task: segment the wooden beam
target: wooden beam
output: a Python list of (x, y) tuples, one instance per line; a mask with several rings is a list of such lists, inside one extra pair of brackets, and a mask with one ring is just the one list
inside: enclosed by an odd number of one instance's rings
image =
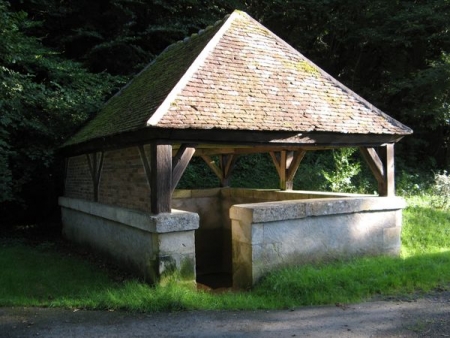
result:
[(172, 182), (172, 149), (171, 145), (165, 144), (159, 144), (155, 142), (151, 144), (151, 159), (150, 163), (151, 167), (151, 213), (156, 214), (167, 212), (171, 212)]
[(185, 144), (183, 144), (179, 149), (175, 156), (173, 157), (172, 164), (172, 192), (174, 191), (190, 161), (196, 150), (194, 146)]
[(280, 179), (280, 190), (293, 190), (293, 180), (301, 162), (305, 155), (307, 151), (301, 149), (297, 151), (288, 151), (284, 150), (277, 152), (271, 152), (269, 153), (275, 166)]
[(202, 158), (207, 164), (219, 179), (221, 187), (225, 187), (229, 186), (229, 181), (233, 169), (237, 159), (237, 156), (234, 154), (223, 154), (219, 156), (219, 164), (218, 166), (211, 157), (207, 155), (201, 155)]
[(279, 170), (280, 185), (280, 189), (283, 190), (287, 190), (286, 177), (287, 161), (288, 157), (287, 155), (287, 151), (284, 150), (279, 153), (280, 155), (280, 160), (279, 164), (280, 172)]
[(384, 181), (385, 176), (383, 163), (374, 148), (368, 148), (360, 147), (359, 149), (364, 159), (368, 165), (374, 176), (379, 183)]
[(212, 160), (210, 156), (204, 155), (201, 156), (201, 157), (216, 175), (222, 183), (223, 179), (223, 176), (222, 171), (218, 165)]
[(293, 180), (301, 162), (303, 159), (306, 153), (306, 150), (301, 149), (299, 150), (294, 152), (294, 155), (292, 163), (290, 163), (287, 175), (287, 181), (293, 181)]
[(385, 166), (384, 167), (385, 170), (386, 184), (385, 190), (383, 192), (383, 196), (395, 196), (395, 172), (394, 149), (394, 144), (388, 144), (382, 148)]
[(224, 154), (219, 156), (220, 162), (220, 167), (222, 174), (221, 187), (226, 187), (230, 186), (229, 181), (237, 159), (237, 155), (233, 154)]
[(263, 132), (259, 131), (220, 130), (216, 129), (205, 130), (191, 129), (173, 129), (148, 127), (123, 133), (119, 135), (112, 135), (69, 146), (59, 149), (60, 155), (74, 156), (78, 154), (83, 154), (95, 151), (99, 149), (106, 150), (135, 146), (142, 144), (156, 142), (163, 139), (170, 139), (171, 143), (185, 143), (212, 144), (228, 146), (247, 146), (298, 147), (312, 149), (319, 149), (343, 147), (375, 147), (384, 144), (397, 142), (410, 132), (405, 130), (404, 135), (370, 134), (351, 134), (319, 132), (277, 131), (279, 132), (267, 131)]
[(379, 148), (377, 152), (374, 148), (365, 148), (361, 147), (360, 150), (362, 154), (378, 183), (378, 192), (379, 196), (395, 196), (395, 176), (394, 153), (394, 144), (388, 144), (384, 146)]
[(95, 152), (90, 154), (86, 154), (89, 168), (90, 171), (93, 184), (93, 197), (95, 202), (98, 202), (98, 191), (101, 172), (103, 164), (103, 160), (104, 154), (103, 152)]
[(151, 170), (149, 160), (145, 152), (144, 146), (143, 145), (139, 145), (138, 147), (141, 159), (142, 162), (149, 187), (151, 187)]

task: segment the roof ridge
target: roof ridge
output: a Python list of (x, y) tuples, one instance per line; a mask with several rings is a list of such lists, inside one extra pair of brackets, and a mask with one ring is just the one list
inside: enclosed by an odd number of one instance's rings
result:
[[(222, 26), (206, 45), (196, 58), (189, 68), (170, 92), (161, 104), (148, 120), (147, 122), (147, 126), (155, 126), (167, 112), (173, 99), (179, 94), (186, 85), (192, 76), (205, 60), (209, 54), (219, 42), (221, 38), (225, 33), (237, 16), (242, 12), (235, 10), (231, 15), (227, 15), (224, 19), (217, 21), (214, 25), (206, 29), (211, 29), (222, 23)], [(190, 40), (192, 38), (188, 38), (181, 41), (184, 43)]]
[(164, 56), (164, 54), (177, 45), (181, 43), (187, 43), (192, 39), (207, 32), (212, 29), (224, 22), (229, 18), (231, 14), (227, 14), (223, 19), (217, 21), (212, 25), (210, 25), (205, 28), (201, 29), (196, 33), (191, 34), (191, 36), (186, 37), (182, 40), (179, 40), (169, 45), (161, 52), (157, 55), (141, 70), (137, 73), (122, 87), (108, 100), (102, 105), (105, 106), (109, 101), (117, 96), (120, 96), (123, 91), (132, 84), (135, 79), (137, 78), (156, 62), (162, 57)]

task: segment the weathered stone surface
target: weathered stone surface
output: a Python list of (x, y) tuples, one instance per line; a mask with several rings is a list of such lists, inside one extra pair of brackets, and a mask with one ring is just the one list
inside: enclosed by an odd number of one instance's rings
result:
[(60, 206), (103, 218), (146, 231), (157, 233), (194, 230), (198, 228), (199, 218), (197, 214), (179, 210), (174, 210), (170, 213), (162, 213), (154, 215), (139, 211), (82, 200), (64, 197), (60, 197), (59, 202)]
[(181, 276), (195, 282), (195, 243), (194, 230), (198, 228), (198, 214), (182, 211), (156, 215), (147, 215), (141, 212), (76, 199), (60, 198), (60, 204), (62, 208), (63, 236), (77, 243), (89, 246), (96, 250), (113, 259), (126, 269), (130, 270), (148, 281), (155, 283), (168, 273), (179, 272)]
[[(202, 189), (200, 190), (183, 190), (183, 194), (175, 194), (172, 201), (172, 206), (175, 208), (188, 211), (193, 212), (199, 215), (199, 227), (196, 231), (196, 237), (195, 242), (197, 271), (201, 274), (215, 273), (224, 271), (222, 262), (225, 260), (225, 254), (228, 254), (227, 258), (231, 266), (231, 242), (227, 243), (223, 242), (223, 228), (224, 224), (222, 208), (220, 201), (220, 189)], [(228, 251), (224, 246), (227, 244), (229, 248)], [(231, 229), (229, 231), (231, 238)]]
[[(361, 255), (400, 254), (401, 209), (406, 205), (401, 198), (383, 197), (334, 198), (246, 204), (233, 206), (230, 211), (232, 222), (233, 254), (233, 284), (237, 287), (247, 287), (252, 285), (267, 272), (278, 268), (338, 258), (347, 258)], [(245, 273), (242, 272), (244, 268), (238, 265), (245, 265)]]

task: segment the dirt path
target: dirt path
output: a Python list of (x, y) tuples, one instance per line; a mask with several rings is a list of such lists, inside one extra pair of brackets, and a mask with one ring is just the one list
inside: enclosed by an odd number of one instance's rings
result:
[(97, 337), (279, 337), (446, 337), (450, 337), (450, 292), (436, 292), (421, 298), (409, 301), (401, 300), (377, 301), (358, 304), (299, 308), (294, 310), (274, 311), (202, 311), (171, 313), (141, 314), (121, 312), (93, 311), (32, 308), (0, 308), (0, 337), (5, 338), (32, 337)]

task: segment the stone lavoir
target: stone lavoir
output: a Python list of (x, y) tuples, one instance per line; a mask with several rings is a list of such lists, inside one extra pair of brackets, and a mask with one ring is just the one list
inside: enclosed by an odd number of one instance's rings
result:
[[(216, 274), (227, 275), (234, 287), (250, 287), (268, 272), (287, 266), (358, 255), (399, 254), (402, 210), (406, 203), (395, 195), (394, 178), (394, 144), (413, 131), (379, 110), (327, 74), (274, 34), (243, 12), (235, 11), (223, 20), (167, 48), (104, 105), (93, 118), (60, 148), (66, 160), (64, 196), (60, 197), (64, 235), (71, 240), (90, 247), (108, 256), (151, 283), (158, 283), (164, 276), (176, 273), (183, 281), (194, 282)], [(378, 183), (378, 196), (372, 196), (299, 191), (293, 190), (293, 179), (307, 151), (337, 149), (343, 147), (358, 147)], [(269, 153), (279, 176), (279, 190), (229, 188), (229, 180), (238, 157), (256, 153)], [(200, 156), (218, 177), (220, 188), (181, 190), (176, 186), (193, 156)]]

